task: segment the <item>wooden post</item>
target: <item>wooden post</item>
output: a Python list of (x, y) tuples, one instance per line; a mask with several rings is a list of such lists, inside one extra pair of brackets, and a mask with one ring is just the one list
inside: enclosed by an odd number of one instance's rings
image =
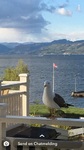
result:
[[(4, 122), (0, 122), (0, 148), (1, 150), (5, 150), (7, 148), (3, 147), (2, 143), (2, 139), (3, 141), (6, 137), (6, 122), (2, 123)], [(6, 117), (7, 104), (3, 103), (0, 103), (0, 115), (1, 119), (2, 117)], [(1, 95), (1, 84), (2, 80), (0, 80), (0, 97)]]
[[(0, 150), (5, 150), (5, 148), (2, 143), (3, 142), (1, 141), (6, 139), (6, 122), (0, 122)], [(6, 116), (6, 111), (7, 105), (4, 103), (0, 103), (0, 118), (5, 118)]]
[(6, 139), (6, 123), (0, 123), (0, 148), (1, 150), (5, 150), (5, 148), (2, 143), (2, 140)]
[(1, 95), (1, 84), (2, 80), (0, 80), (0, 97)]
[(10, 140), (11, 150), (17, 150), (16, 146), (15, 148), (13, 143), (14, 141), (15, 140), (11, 138), (13, 137), (9, 138), (12, 140)]
[(20, 87), (20, 91), (25, 91), (26, 93), (27, 94), (23, 94), (22, 99), (22, 116), (28, 116), (29, 114), (29, 74), (21, 74), (19, 75), (20, 79), (21, 82), (26, 82), (26, 85), (21, 85)]

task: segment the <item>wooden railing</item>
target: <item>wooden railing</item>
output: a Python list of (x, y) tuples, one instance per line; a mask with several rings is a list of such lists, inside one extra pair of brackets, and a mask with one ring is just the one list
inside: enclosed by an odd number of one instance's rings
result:
[[(60, 125), (78, 127), (78, 126), (80, 127), (84, 127), (84, 119), (77, 119), (61, 118), (57, 118), (53, 120), (54, 119), (48, 119), (44, 117), (38, 117), (22, 116), (5, 116), (5, 115), (0, 117), (0, 132), (1, 130), (0, 135), (0, 144), (1, 150), (5, 149), (6, 148), (2, 146), (2, 140), (9, 141), (10, 141), (10, 146), (11, 144), (10, 150), (17, 150), (17, 148), (16, 148), (14, 143), (18, 143), (20, 140), (24, 142), (25, 141), (27, 141), (27, 143), (30, 143), (31, 140), (31, 143), (34, 143), (34, 141), (38, 142), (37, 141), (41, 143), (42, 141), (41, 139), (37, 140), (38, 139), (29, 139), (21, 138), (17, 138), (11, 137), (13, 138), (7, 137), (6, 136), (6, 124), (8, 123), (12, 123), (23, 124), (23, 123), (28, 125), (32, 124), (36, 124), (53, 125)], [(77, 141), (59, 140), (61, 141), (57, 140), (46, 140), (46, 142), (50, 142), (54, 143), (53, 142), (57, 144), (57, 146), (56, 147), (61, 149), (64, 148), (65, 150), (70, 148), (70, 150), (72, 149), (83, 150), (84, 150), (84, 142), (82, 141)], [(53, 147), (48, 145), (47, 148), (47, 150), (54, 150), (54, 148)], [(26, 148), (30, 150), (30, 147), (29, 146), (25, 147), (25, 145), (22, 150), (26, 150)], [(42, 149), (40, 148), (44, 146), (39, 147), (37, 146), (39, 145), (35, 145), (36, 149), (40, 150)], [(6, 106), (3, 103), (2, 108), (3, 106), (3, 110)], [(44, 139), (43, 142), (45, 141)]]
[[(27, 74), (22, 74), (18, 75), (20, 76), (20, 81), (1, 81), (0, 84), (0, 103), (6, 103), (8, 104), (7, 111), (7, 115), (13, 115), (20, 116), (18, 115), (23, 116), (28, 116), (29, 114), (29, 75)], [(10, 88), (12, 87), (16, 88), (15, 87), (19, 86), (19, 90), (13, 90), (11, 93), (10, 90), (11, 92)]]

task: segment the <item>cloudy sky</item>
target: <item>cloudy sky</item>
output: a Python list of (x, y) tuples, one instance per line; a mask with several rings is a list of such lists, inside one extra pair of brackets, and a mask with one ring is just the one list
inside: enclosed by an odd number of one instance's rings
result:
[(66, 39), (73, 40), (77, 40), (84, 39), (84, 4), (83, 0), (0, 0), (0, 42), (44, 42), (49, 41), (66, 38)]

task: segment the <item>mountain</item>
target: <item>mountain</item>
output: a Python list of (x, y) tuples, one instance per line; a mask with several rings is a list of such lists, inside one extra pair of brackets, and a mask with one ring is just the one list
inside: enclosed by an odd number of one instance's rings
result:
[(7, 54), (11, 52), (10, 51), (11, 49), (6, 46), (2, 44), (0, 44), (0, 54), (5, 54), (3, 53)]
[(64, 39), (59, 39), (61, 40), (55, 40), (50, 43), (54, 44), (70, 44), (74, 42)]
[(48, 43), (31, 43), (29, 44), (25, 43), (27, 44), (23, 43), (25, 44), (20, 44), (14, 48), (12, 49), (11, 53), (22, 54), (33, 54), (40, 53), (38, 52), (44, 48), (50, 44)]
[(10, 43), (4, 42), (3, 45), (11, 49), (12, 48), (16, 47), (16, 46), (20, 44), (16, 42), (12, 43)]
[(61, 39), (59, 40), (55, 40), (50, 42), (38, 43), (33, 43), (35, 42), (31, 43), (6, 43), (0, 44), (0, 54), (26, 54), (39, 55), (58, 54), (56, 55), (63, 54), (84, 54), (84, 40), (74, 41), (70, 41), (65, 39)]

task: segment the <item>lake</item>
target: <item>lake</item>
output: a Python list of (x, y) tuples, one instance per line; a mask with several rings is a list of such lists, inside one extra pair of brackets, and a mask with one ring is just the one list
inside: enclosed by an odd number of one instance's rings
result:
[(30, 102), (32, 102), (36, 100), (39, 100), (40, 103), (42, 103), (43, 85), (46, 80), (51, 82), (51, 86), (52, 84), (53, 65), (55, 62), (58, 67), (59, 68), (55, 69), (55, 92), (61, 95), (65, 100), (67, 102), (74, 105), (75, 107), (79, 107), (84, 108), (84, 98), (75, 98), (71, 97), (71, 92), (75, 90), (75, 75), (76, 77), (76, 81), (77, 81), (76, 85), (77, 91), (82, 90), (84, 90), (84, 56), (82, 55), (55, 55), (37, 56), (32, 56), (28, 55), (24, 56), (20, 55), (9, 56), (5, 55), (7, 56), (0, 56), (0, 74), (2, 77), (5, 68), (11, 66), (15, 66), (17, 63), (19, 59), (23, 59), (23, 60), (28, 66), (30, 73)]

